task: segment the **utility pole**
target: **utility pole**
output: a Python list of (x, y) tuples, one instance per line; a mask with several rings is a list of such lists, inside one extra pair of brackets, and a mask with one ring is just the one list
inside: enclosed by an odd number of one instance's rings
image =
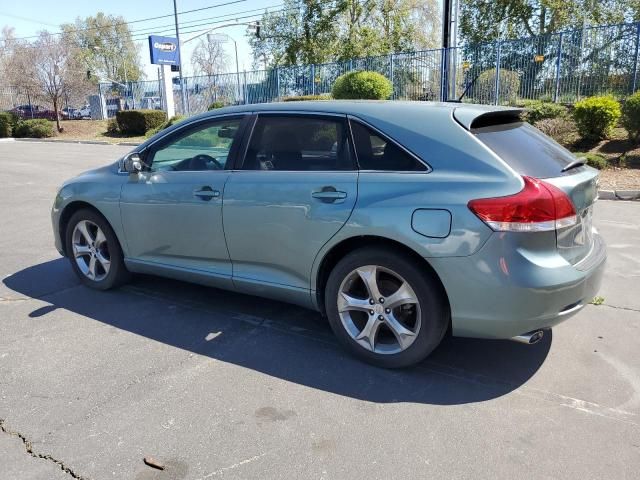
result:
[(446, 101), (451, 97), (455, 97), (455, 73), (457, 61), (457, 31), (459, 0), (443, 0), (442, 39), (442, 62), (443, 66), (442, 70), (443, 74), (442, 83), (442, 99)]
[(181, 94), (182, 114), (188, 115), (186, 98), (185, 91), (183, 81), (182, 56), (179, 31), (178, 17), (177, 4), (177, 0), (173, 0), (174, 8), (176, 39), (178, 45), (179, 51), (179, 63), (178, 61), (179, 70), (180, 90)]

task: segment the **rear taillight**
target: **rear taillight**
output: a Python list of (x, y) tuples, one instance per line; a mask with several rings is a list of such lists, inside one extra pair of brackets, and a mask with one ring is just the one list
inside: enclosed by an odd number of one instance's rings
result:
[(495, 231), (529, 232), (550, 231), (573, 225), (577, 222), (576, 211), (569, 197), (560, 189), (539, 179), (523, 176), (525, 186), (523, 190), (514, 195), (502, 197), (480, 199), (469, 201), (468, 206), (475, 214)]

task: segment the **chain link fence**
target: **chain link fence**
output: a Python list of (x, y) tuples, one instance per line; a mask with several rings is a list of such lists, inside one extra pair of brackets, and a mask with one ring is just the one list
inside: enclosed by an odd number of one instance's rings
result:
[[(179, 84), (173, 85), (174, 101), (177, 113), (189, 115), (206, 111), (211, 104), (218, 102), (227, 105), (278, 101), (284, 97), (329, 94), (337, 77), (348, 71), (367, 70), (380, 72), (393, 82), (393, 100), (453, 100), (465, 94), (462, 101), (489, 104), (519, 104), (526, 100), (540, 100), (571, 103), (588, 96), (606, 94), (622, 97), (635, 92), (639, 86), (638, 61), (640, 42), (640, 22), (625, 24), (592, 27), (522, 39), (497, 41), (455, 48), (391, 54), (315, 65), (299, 65), (260, 70), (183, 78), (187, 111), (183, 113)], [(96, 91), (105, 112), (100, 116), (112, 118), (118, 110), (140, 108), (161, 109), (163, 104), (159, 80), (126, 83), (101, 83)], [(0, 87), (0, 110), (6, 110), (34, 103), (34, 97), (16, 87)]]

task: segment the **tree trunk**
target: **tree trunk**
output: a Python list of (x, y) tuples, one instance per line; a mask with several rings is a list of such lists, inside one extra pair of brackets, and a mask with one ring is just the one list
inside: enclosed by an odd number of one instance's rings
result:
[(56, 124), (57, 131), (60, 133), (62, 130), (60, 125), (60, 121), (58, 107), (58, 98), (54, 96), (53, 101), (53, 106), (55, 114)]

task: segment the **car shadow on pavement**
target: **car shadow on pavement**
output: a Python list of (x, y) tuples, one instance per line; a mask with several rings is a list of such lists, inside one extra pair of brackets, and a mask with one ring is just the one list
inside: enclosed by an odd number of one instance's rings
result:
[(185, 350), (250, 369), (305, 386), (353, 398), (376, 402), (409, 402), (448, 405), (484, 401), (504, 395), (520, 387), (535, 374), (547, 357), (552, 341), (550, 331), (539, 344), (531, 346), (505, 341), (447, 338), (429, 358), (416, 367), (400, 370), (384, 370), (367, 365), (353, 358), (338, 345), (326, 321), (318, 313), (283, 303), (150, 276), (136, 276), (131, 284), (114, 291), (97, 292), (80, 285), (66, 259), (59, 259), (26, 268), (2, 280), (6, 287), (24, 296), (44, 301), (50, 304), (36, 309), (28, 315), (33, 318), (44, 317), (53, 310), (63, 309), (135, 334)]

